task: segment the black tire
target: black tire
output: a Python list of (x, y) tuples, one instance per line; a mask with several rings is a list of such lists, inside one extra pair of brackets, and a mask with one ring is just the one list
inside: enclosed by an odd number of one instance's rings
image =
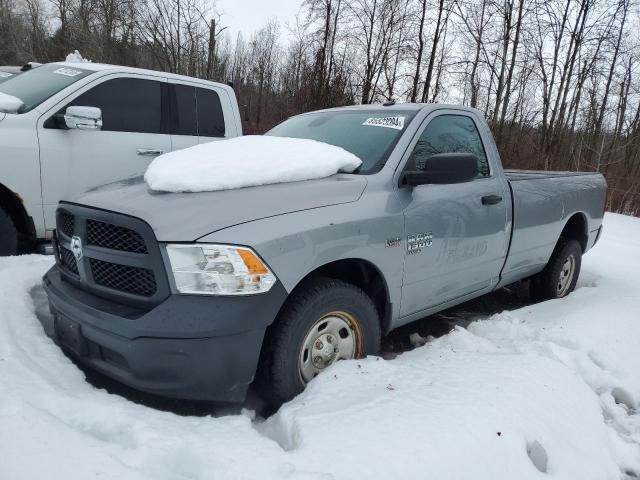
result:
[(320, 319), (332, 312), (340, 311), (349, 315), (357, 324), (359, 339), (354, 358), (379, 354), (381, 335), (379, 316), (374, 304), (364, 291), (357, 287), (339, 280), (324, 278), (318, 278), (310, 281), (296, 290), (288, 300), (274, 323), (268, 330), (264, 341), (256, 379), (256, 388), (264, 400), (272, 407), (277, 408), (283, 403), (293, 398), (305, 389), (305, 384), (300, 372), (300, 359), (304, 340)]
[(18, 254), (18, 232), (11, 218), (4, 210), (0, 208), (0, 256), (6, 256)]
[[(531, 297), (535, 300), (547, 300), (565, 297), (574, 290), (580, 273), (581, 265), (582, 249), (578, 241), (571, 239), (560, 238), (560, 239), (548, 263), (543, 271), (533, 277), (530, 284), (530, 289)], [(565, 287), (561, 288), (561, 275), (568, 270), (564, 266), (570, 261), (574, 261), (571, 277)]]

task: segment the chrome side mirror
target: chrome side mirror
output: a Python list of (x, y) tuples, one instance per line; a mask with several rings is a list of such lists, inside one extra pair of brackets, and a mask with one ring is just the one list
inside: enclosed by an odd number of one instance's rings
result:
[(102, 114), (101, 109), (97, 107), (79, 106), (71, 106), (66, 109), (64, 116), (64, 120), (65, 124), (68, 129), (95, 130), (100, 130), (102, 127)]

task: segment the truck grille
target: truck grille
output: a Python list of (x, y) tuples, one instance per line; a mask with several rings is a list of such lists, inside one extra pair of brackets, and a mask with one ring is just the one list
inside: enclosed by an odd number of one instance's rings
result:
[(149, 297), (153, 295), (156, 291), (156, 286), (155, 277), (152, 271), (144, 268), (134, 267), (112, 263), (91, 258), (89, 262), (92, 270), (94, 281), (98, 284), (110, 288), (121, 291)]
[[(160, 302), (169, 295), (170, 291), (160, 249), (150, 226), (141, 220), (127, 216), (71, 204), (62, 204), (57, 213), (56, 259), (63, 278), (83, 289), (102, 297), (137, 307), (151, 307)], [(82, 254), (78, 261), (71, 246), (73, 241), (81, 244)]]
[(68, 212), (62, 210), (58, 212), (58, 217), (57, 221), (58, 225), (58, 229), (70, 237), (73, 236), (74, 228), (74, 216)]
[(87, 220), (87, 243), (93, 245), (116, 250), (147, 254), (147, 249), (143, 239), (137, 232), (127, 228), (95, 220)]
[(76, 260), (72, 252), (64, 247), (60, 247), (60, 260), (62, 265), (73, 274), (78, 275), (78, 269)]

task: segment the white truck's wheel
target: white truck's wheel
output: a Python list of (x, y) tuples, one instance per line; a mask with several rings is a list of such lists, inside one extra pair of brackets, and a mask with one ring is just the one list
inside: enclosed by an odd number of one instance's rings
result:
[(259, 392), (268, 403), (276, 407), (291, 399), (303, 390), (307, 383), (338, 360), (358, 358), (377, 354), (379, 350), (381, 333), (378, 313), (371, 299), (359, 287), (337, 280), (321, 277), (306, 284), (293, 293), (265, 337), (256, 383)]
[(17, 255), (18, 247), (18, 232), (10, 216), (5, 211), (0, 208), (0, 256)]

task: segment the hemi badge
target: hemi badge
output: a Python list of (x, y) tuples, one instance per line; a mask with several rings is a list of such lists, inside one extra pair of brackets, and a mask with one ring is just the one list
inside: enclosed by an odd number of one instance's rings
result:
[(394, 237), (396, 238), (387, 239), (385, 243), (385, 248), (398, 247), (401, 245), (401, 239), (398, 237)]

